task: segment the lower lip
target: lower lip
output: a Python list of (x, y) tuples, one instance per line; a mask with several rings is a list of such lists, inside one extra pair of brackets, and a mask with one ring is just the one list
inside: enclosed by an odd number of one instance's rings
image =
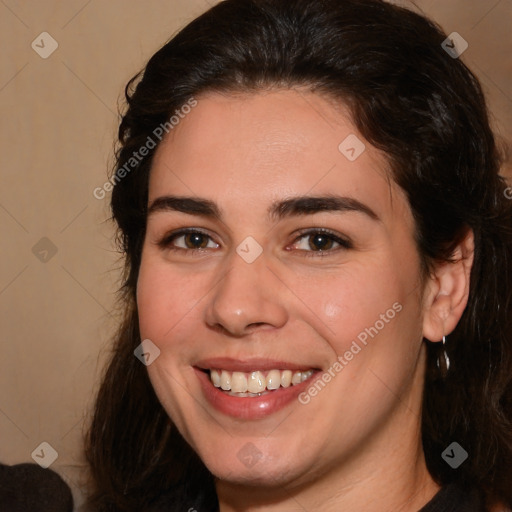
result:
[(280, 388), (259, 397), (238, 397), (229, 395), (214, 386), (211, 381), (209, 374), (195, 367), (194, 369), (199, 379), (204, 394), (209, 403), (216, 409), (224, 414), (238, 418), (251, 420), (263, 418), (272, 414), (282, 409), (295, 400), (298, 402), (298, 395), (311, 385), (316, 375), (314, 375), (302, 383), (285, 388)]

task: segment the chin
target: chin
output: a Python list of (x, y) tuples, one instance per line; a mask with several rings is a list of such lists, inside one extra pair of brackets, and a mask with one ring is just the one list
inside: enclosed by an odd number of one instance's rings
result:
[(235, 443), (231, 440), (231, 448), (204, 456), (199, 451), (199, 456), (212, 474), (219, 479), (233, 484), (255, 486), (272, 487), (281, 486), (299, 477), (302, 473), (307, 471), (312, 465), (303, 460), (299, 462), (297, 458), (297, 450), (292, 450), (293, 454), (287, 454), (277, 450), (267, 450), (273, 455), (267, 455), (258, 450), (255, 444), (249, 441), (243, 444), (241, 448), (233, 451), (232, 447)]
[(235, 485), (274, 488), (280, 487), (295, 479), (298, 475), (292, 474), (283, 468), (277, 467), (273, 464), (267, 464), (261, 463), (261, 465), (250, 468), (239, 469), (235, 471), (232, 467), (227, 467), (224, 465), (219, 465), (207, 466), (211, 473), (219, 479)]

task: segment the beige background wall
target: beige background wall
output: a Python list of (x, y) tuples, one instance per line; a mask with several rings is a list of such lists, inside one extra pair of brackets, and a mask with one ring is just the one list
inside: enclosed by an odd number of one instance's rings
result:
[[(31, 453), (43, 442), (49, 443), (59, 455), (52, 466), (74, 487), (78, 502), (80, 498), (81, 430), (98, 380), (99, 370), (115, 321), (113, 305), (118, 282), (119, 260), (112, 243), (112, 227), (108, 222), (108, 199), (97, 200), (92, 191), (105, 182), (118, 120), (116, 108), (126, 82), (177, 29), (216, 1), (212, 0), (166, 0), (136, 1), (106, 0), (0, 0), (0, 43), (2, 47), (0, 73), (0, 224), (1, 228), (0, 307), (1, 342), (0, 375), (0, 460), (12, 464), (31, 460)], [(457, 31), (470, 43), (463, 59), (478, 73), (490, 98), (496, 128), (506, 140), (512, 141), (512, 0), (418, 0), (415, 7), (436, 19), (448, 33)], [(39, 53), (49, 52), (51, 40), (41, 32), (48, 32), (58, 44), (57, 50), (44, 60), (30, 45), (35, 39)]]

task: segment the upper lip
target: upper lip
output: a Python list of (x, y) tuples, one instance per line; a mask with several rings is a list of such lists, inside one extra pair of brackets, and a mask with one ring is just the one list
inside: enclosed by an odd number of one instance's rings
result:
[(195, 365), (198, 368), (203, 370), (216, 369), (221, 369), (232, 372), (237, 371), (244, 372), (260, 370), (266, 371), (274, 369), (289, 370), (295, 371), (313, 369), (312, 365), (306, 364), (300, 364), (264, 358), (252, 358), (243, 360), (226, 357), (215, 357), (198, 361)]

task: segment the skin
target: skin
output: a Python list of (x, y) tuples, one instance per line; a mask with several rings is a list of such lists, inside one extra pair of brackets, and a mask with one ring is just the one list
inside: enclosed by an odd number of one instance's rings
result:
[[(151, 339), (162, 353), (147, 369), (155, 391), (173, 421), (216, 478), (221, 511), (363, 510), (368, 511), (418, 511), (440, 489), (427, 472), (421, 446), (420, 423), (425, 361), (424, 337), (436, 342), (453, 330), (466, 306), (473, 245), (470, 232), (455, 253), (461, 261), (438, 267), (433, 275), (423, 280), (410, 207), (402, 190), (389, 178), (387, 158), (358, 133), (345, 110), (328, 99), (304, 90), (274, 90), (243, 95), (209, 93), (197, 98), (199, 103), (174, 129), (157, 150), (150, 177), (149, 206), (158, 198), (167, 195), (203, 198), (215, 202), (222, 214), (221, 220), (170, 210), (153, 211), (148, 217), (137, 292), (141, 337)], [(397, 302), (403, 307), (306, 406), (296, 401), (269, 416), (258, 420), (241, 420), (223, 414), (211, 407), (204, 397), (192, 366), (201, 359), (213, 357), (251, 358), (260, 357), (287, 361), (327, 371), (364, 329), (370, 327)], [(267, 215), (271, 203), (299, 195), (322, 196), (333, 194), (354, 198), (373, 209), (379, 220), (358, 211), (328, 212), (291, 216), (278, 220)], [(319, 252), (316, 236), (300, 235), (299, 230), (308, 228), (327, 229), (352, 242), (348, 249), (335, 244)], [(349, 161), (338, 149), (339, 143), (354, 133), (367, 147), (355, 161)], [(195, 243), (205, 248), (191, 252), (190, 237), (176, 237), (164, 247), (160, 243), (169, 233), (186, 228), (197, 228), (208, 234)], [(264, 252), (250, 265), (236, 253), (236, 247), (250, 235)], [(260, 458), (251, 468), (244, 465), (236, 455), (248, 442), (255, 446)]]

